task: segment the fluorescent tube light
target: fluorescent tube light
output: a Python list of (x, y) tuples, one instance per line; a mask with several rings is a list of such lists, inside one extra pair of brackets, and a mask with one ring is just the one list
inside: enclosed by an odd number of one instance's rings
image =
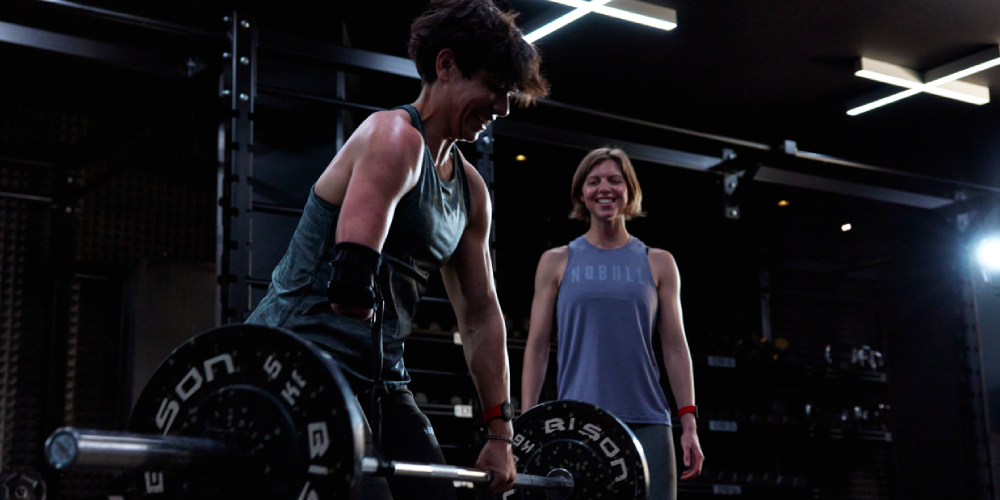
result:
[(994, 46), (986, 50), (927, 72), (923, 78), (917, 72), (898, 66), (866, 58), (861, 59), (858, 70), (855, 75), (907, 88), (908, 90), (850, 109), (847, 114), (854, 116), (919, 93), (925, 92), (974, 104), (984, 104), (989, 102), (989, 89), (985, 87), (957, 80), (982, 71), (1000, 65), (1000, 46)]
[(528, 42), (533, 43), (539, 39), (578, 19), (583, 16), (593, 11), (596, 7), (605, 5), (612, 0), (593, 0), (589, 2), (583, 2), (583, 5), (530, 33), (524, 37)]
[[(671, 9), (635, 0), (613, 0), (609, 4), (594, 8), (593, 12), (604, 15), (668, 31), (677, 27), (676, 11)], [(577, 8), (589, 3), (582, 0), (549, 0), (549, 1)]]

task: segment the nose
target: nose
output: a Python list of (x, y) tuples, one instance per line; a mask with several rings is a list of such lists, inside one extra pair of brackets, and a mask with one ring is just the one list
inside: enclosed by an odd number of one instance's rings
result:
[(504, 93), (498, 96), (494, 103), (493, 110), (493, 114), (497, 117), (504, 117), (508, 116), (510, 108), (509, 99), (509, 93)]

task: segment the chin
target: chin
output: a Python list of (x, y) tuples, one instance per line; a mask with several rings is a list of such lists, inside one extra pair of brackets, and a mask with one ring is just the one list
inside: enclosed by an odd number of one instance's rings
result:
[(477, 129), (468, 129), (464, 135), (457, 140), (468, 142), (476, 142), (481, 133), (485, 130)]

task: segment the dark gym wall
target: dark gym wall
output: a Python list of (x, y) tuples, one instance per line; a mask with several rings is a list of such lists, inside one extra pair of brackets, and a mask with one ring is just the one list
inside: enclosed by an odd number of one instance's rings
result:
[[(49, 208), (40, 202), (13, 198), (0, 198), (0, 355), (3, 361), (0, 365), (0, 424), (0, 468), (6, 470), (38, 457), (37, 444), (44, 436), (37, 419), (44, 404), (45, 371), (37, 368), (45, 366), (47, 358), (45, 336), (48, 326), (48, 304), (47, 255)], [(38, 192), (48, 184), (48, 171), (35, 165), (0, 160), (0, 192)]]
[(40, 51), (4, 46), (6, 71), (0, 72), (0, 92), (11, 97), (0, 109), (0, 214), (0, 358), (2, 362), (2, 468), (18, 466), (43, 471), (60, 498), (91, 498), (108, 490), (106, 475), (69, 475), (59, 482), (41, 462), (41, 443), (54, 426), (66, 424), (109, 429), (123, 427), (128, 412), (128, 393), (124, 384), (131, 367), (124, 350), (129, 342), (122, 327), (123, 286), (133, 268), (143, 262), (173, 262), (209, 265), (212, 293), (204, 302), (214, 310), (215, 198), (215, 130), (218, 125), (213, 103), (198, 99), (198, 95), (211, 96), (215, 82), (177, 81)]
[[(977, 322), (978, 329), (975, 333), (980, 343), (981, 384), (986, 407), (990, 447), (990, 457), (993, 467), (993, 485), (1000, 484), (1000, 426), (1000, 305), (1000, 272), (993, 271), (991, 276), (992, 284), (988, 284), (982, 276), (982, 270), (977, 263), (972, 262), (970, 272), (975, 304), (974, 316)], [(982, 238), (1000, 236), (1000, 207), (996, 207), (982, 217), (979, 226), (970, 239), (967, 251), (971, 255)]]
[(193, 336), (215, 326), (216, 272), (214, 263), (182, 262), (143, 263), (133, 271), (126, 284), (124, 327), (130, 340), (128, 359), (132, 360), (127, 382), (130, 386), (129, 394), (131, 398), (126, 404), (130, 410), (153, 373), (163, 360), (176, 348)]
[(968, 356), (972, 350), (967, 334), (963, 288), (968, 285), (967, 261), (962, 254), (965, 238), (953, 227), (936, 220), (926, 220), (925, 237), (913, 240), (913, 245), (901, 258), (887, 266), (889, 300), (887, 360), (888, 375), (895, 383), (890, 385), (893, 435), (899, 472), (899, 499), (979, 498), (980, 470), (975, 459), (982, 450), (977, 449), (977, 438), (970, 378), (980, 375), (971, 371)]

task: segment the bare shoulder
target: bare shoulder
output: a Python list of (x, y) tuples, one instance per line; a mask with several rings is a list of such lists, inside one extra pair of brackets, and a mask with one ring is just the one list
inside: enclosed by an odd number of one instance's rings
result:
[(672, 284), (669, 288), (676, 289), (679, 285), (679, 274), (676, 262), (672, 254), (668, 251), (662, 249), (649, 247), (648, 258), (650, 267), (658, 288), (665, 284)]
[(540, 258), (539, 265), (550, 265), (565, 264), (568, 258), (568, 248), (567, 244), (562, 246), (553, 248), (544, 252)]
[(350, 137), (318, 179), (315, 186), (315, 193), (324, 200), (337, 205), (342, 204), (346, 196), (347, 188), (358, 167), (368, 174), (366, 178), (380, 185), (390, 187), (394, 186), (400, 190), (407, 190), (420, 171), (424, 137), (411, 125), (409, 115), (403, 110), (378, 111), (369, 116)]
[(657, 248), (650, 247), (648, 252), (649, 258), (651, 264), (656, 264), (663, 267), (676, 267), (676, 262), (673, 256), (669, 251)]
[(359, 126), (357, 133), (353, 134), (352, 139), (356, 136), (365, 147), (375, 146), (375, 151), (387, 151), (392, 150), (419, 153), (423, 146), (423, 138), (419, 131), (412, 125), (409, 115), (403, 110), (390, 110), (373, 113)]
[(557, 286), (560, 284), (563, 275), (568, 261), (568, 246), (565, 245), (547, 250), (540, 257), (536, 272), (536, 283), (540, 283), (549, 282)]

